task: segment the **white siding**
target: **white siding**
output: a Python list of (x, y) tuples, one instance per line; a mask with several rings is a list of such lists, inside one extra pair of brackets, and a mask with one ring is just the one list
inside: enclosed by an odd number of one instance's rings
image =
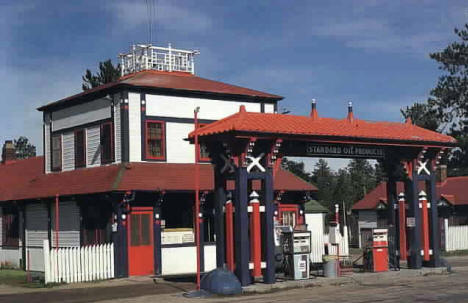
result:
[(44, 147), (43, 145), (44, 152), (43, 150), (44, 158), (45, 172), (48, 173), (51, 171), (51, 159), (50, 138), (50, 123), (49, 118), (47, 113), (46, 116), (44, 123)]
[(114, 141), (115, 161), (117, 163), (121, 162), (121, 124), (120, 109), (120, 105), (119, 100), (118, 98), (116, 103), (115, 101), (114, 110)]
[(86, 129), (87, 157), (87, 166), (95, 166), (100, 165), (100, 159), (101, 161), (100, 152), (100, 127), (98, 124), (97, 126), (93, 126)]
[(63, 129), (77, 126), (101, 120), (106, 119), (111, 117), (111, 101), (107, 99), (98, 99), (86, 103), (66, 108), (56, 111), (52, 113), (52, 130), (55, 131)]
[[(162, 247), (161, 253), (162, 263), (162, 275), (165, 276), (175, 275), (192, 274), (196, 273), (196, 246), (186, 246), (184, 247)], [(204, 245), (204, 250), (205, 272), (211, 271), (216, 268), (216, 245)]]
[(74, 156), (75, 156), (74, 149), (74, 132), (67, 132), (62, 135), (62, 170), (65, 171), (69, 170), (73, 170), (75, 165), (75, 161)]
[(274, 113), (274, 104), (265, 104), (264, 109), (266, 114), (267, 113)]
[(193, 124), (181, 123), (171, 123), (167, 122), (166, 125), (166, 141), (167, 163), (194, 163), (194, 145), (183, 139), (188, 137), (187, 136), (194, 128)]
[(359, 211), (358, 216), (358, 220), (359, 240), (359, 247), (362, 247), (361, 238), (361, 229), (366, 228), (377, 228), (377, 212), (373, 210), (369, 211)]
[(311, 251), (310, 256), (311, 262), (316, 263), (322, 263), (322, 258), (325, 253), (324, 225), (324, 213), (305, 213), (305, 221), (307, 226), (307, 230), (311, 232)]
[(129, 157), (130, 161), (141, 161), (141, 113), (140, 98), (140, 94), (134, 93), (129, 93), (129, 133), (130, 131), (129, 138)]
[[(69, 247), (80, 246), (80, 212), (78, 207), (75, 201), (60, 201), (59, 206), (59, 244), (58, 242), (59, 247)], [(51, 243), (52, 247), (56, 247), (56, 239), (55, 225), (56, 220), (55, 205), (53, 202), (51, 209), (51, 224), (52, 222)]]
[(206, 99), (168, 96), (154, 95), (146, 94), (146, 114), (152, 116), (187, 118), (193, 118), (193, 111), (198, 106), (200, 107), (199, 118), (204, 119), (218, 120), (239, 111), (239, 105), (245, 105), (247, 111), (256, 112), (260, 112), (261, 108), (260, 103), (256, 103), (233, 101), (227, 101)]
[(27, 260), (30, 260), (26, 268), (32, 271), (44, 271), (43, 250), (42, 248), (44, 240), (48, 239), (48, 212), (46, 204), (42, 203), (31, 203), (26, 205), (26, 230)]

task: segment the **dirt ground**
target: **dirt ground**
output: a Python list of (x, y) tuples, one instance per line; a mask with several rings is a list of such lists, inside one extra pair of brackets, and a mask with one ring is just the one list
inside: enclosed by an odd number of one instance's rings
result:
[(30, 289), (0, 285), (0, 302), (25, 302), (29, 303), (62, 302), (66, 303), (91, 302), (163, 302), (167, 303), (174, 302), (296, 302), (420, 302), (468, 302), (468, 256), (447, 258), (455, 272), (448, 275), (407, 276), (391, 274), (381, 274), (377, 276), (370, 274), (356, 274), (345, 283), (334, 283), (306, 288), (287, 290), (255, 295), (247, 295), (225, 298), (218, 297), (189, 299), (185, 298), (182, 294), (195, 288), (193, 281), (189, 280), (158, 281), (155, 283), (151, 278), (145, 277), (112, 280), (94, 283), (73, 284), (56, 287), (49, 289)]

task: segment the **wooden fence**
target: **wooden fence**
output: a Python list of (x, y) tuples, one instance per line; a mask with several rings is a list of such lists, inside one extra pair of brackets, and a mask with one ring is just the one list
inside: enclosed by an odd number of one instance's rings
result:
[(105, 244), (88, 246), (60, 248), (58, 249), (50, 248), (48, 239), (43, 241), (44, 258), (45, 283), (68, 283), (101, 280), (114, 278), (114, 248), (113, 244)]
[(445, 227), (445, 250), (448, 251), (464, 250), (468, 250), (468, 225), (452, 226), (448, 226), (448, 222), (446, 220)]

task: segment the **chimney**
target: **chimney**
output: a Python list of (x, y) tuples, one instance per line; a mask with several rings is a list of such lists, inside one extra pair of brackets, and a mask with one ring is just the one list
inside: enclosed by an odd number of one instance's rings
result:
[(318, 118), (318, 113), (316, 107), (316, 100), (314, 99), (312, 99), (311, 108), (310, 116), (313, 120), (317, 120)]
[(446, 181), (447, 177), (447, 165), (439, 165), (438, 167), (437, 165), (436, 174), (437, 182), (442, 183)]
[(348, 113), (347, 118), (348, 122), (352, 123), (354, 121), (354, 117), (353, 112), (352, 102), (350, 101), (348, 104)]
[(16, 160), (16, 151), (12, 140), (6, 140), (3, 146), (2, 153), (2, 163), (5, 164), (12, 162)]

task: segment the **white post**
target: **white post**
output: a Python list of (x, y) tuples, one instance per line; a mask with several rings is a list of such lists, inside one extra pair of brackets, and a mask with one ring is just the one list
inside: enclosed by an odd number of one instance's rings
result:
[(110, 278), (114, 278), (114, 245), (112, 242), (110, 245)]
[(172, 51), (171, 44), (170, 42), (168, 46), (169, 62), (169, 71), (172, 72)]
[(47, 284), (51, 282), (50, 262), (50, 257), (49, 242), (48, 240), (44, 240), (43, 242), (43, 246), (44, 264), (45, 280), (45, 284)]
[(444, 221), (444, 227), (445, 243), (445, 251), (449, 251), (450, 249), (449, 237), (449, 233), (448, 218), (445, 218)]

